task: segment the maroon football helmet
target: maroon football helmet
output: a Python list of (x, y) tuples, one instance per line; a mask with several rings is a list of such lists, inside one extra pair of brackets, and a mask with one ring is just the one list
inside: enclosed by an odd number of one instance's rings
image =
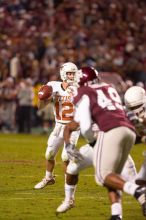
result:
[(94, 80), (98, 78), (98, 71), (92, 67), (85, 67), (81, 68), (78, 72), (78, 78), (79, 76), (78, 82), (79, 86), (82, 86), (88, 84)]

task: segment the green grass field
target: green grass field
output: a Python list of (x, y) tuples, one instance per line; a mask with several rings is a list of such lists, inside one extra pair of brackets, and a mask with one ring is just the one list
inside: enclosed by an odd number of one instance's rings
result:
[[(62, 164), (60, 158), (60, 151), (57, 157), (55, 170), (56, 180), (56, 184), (45, 188), (41, 190), (34, 190), (33, 188), (36, 183), (42, 179), (45, 173), (45, 162), (44, 157), (46, 146), (47, 136), (34, 135), (0, 134), (0, 219), (7, 220), (60, 220), (107, 220), (110, 215), (110, 208), (107, 196), (106, 189), (96, 185), (94, 180), (93, 169), (91, 168), (84, 171), (80, 174), (80, 178), (76, 194), (76, 207), (64, 214), (57, 216), (54, 214), (58, 204), (59, 206), (64, 197), (64, 177)], [(123, 209), (124, 211), (123, 220), (141, 220), (145, 219), (141, 213), (141, 208), (137, 202), (131, 197), (124, 194), (123, 197)], [(142, 153), (146, 146), (143, 145), (138, 145), (133, 147), (132, 151), (132, 155), (135, 161), (137, 168), (139, 168), (143, 160)], [(79, 140), (79, 145), (83, 144), (83, 140)]]

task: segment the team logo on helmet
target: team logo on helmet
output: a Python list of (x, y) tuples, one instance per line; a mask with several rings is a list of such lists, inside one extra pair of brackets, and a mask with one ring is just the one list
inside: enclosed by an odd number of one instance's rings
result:
[(93, 81), (98, 79), (98, 71), (92, 67), (85, 67), (81, 68), (78, 72), (78, 77), (77, 75), (78, 79), (78, 82), (79, 86), (82, 86), (86, 84), (90, 84), (90, 82), (94, 82)]

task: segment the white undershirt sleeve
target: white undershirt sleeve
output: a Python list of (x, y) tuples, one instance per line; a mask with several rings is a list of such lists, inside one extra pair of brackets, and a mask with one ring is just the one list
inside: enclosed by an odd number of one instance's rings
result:
[(90, 101), (88, 96), (86, 95), (84, 95), (77, 105), (75, 110), (74, 117), (74, 121), (78, 122), (80, 125), (81, 132), (84, 137), (90, 142), (92, 142), (94, 138), (93, 137), (93, 133), (91, 127), (92, 129), (92, 121), (90, 109)]

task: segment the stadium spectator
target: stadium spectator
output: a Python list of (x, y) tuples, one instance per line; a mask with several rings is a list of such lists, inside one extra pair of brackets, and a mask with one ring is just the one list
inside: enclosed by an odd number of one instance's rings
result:
[(1, 109), (1, 113), (2, 113), (1, 117), (4, 117), (0, 120), (3, 121), (3, 125), (5, 128), (5, 132), (7, 129), (7, 132), (12, 132), (16, 130), (16, 121), (15, 119), (16, 105), (17, 91), (15, 87), (15, 83), (13, 78), (11, 77), (9, 77), (5, 79), (5, 80), (1, 85), (0, 91)]
[(37, 115), (41, 117), (41, 118), (42, 123), (41, 121), (42, 128), (42, 134), (48, 134), (52, 129), (54, 125), (55, 117), (54, 118), (53, 104), (51, 101), (46, 107), (37, 111)]
[(68, 0), (57, 1), (59, 2), (42, 0), (39, 3), (34, 0), (30, 1), (17, 0), (10, 3), (2, 0), (0, 7), (0, 16), (1, 20), (0, 29), (1, 35), (0, 52), (0, 66), (1, 78), (6, 78), (10, 73), (10, 63), (17, 53), (20, 71), (17, 77), (28, 77), (40, 79), (40, 77), (48, 77), (50, 70), (55, 73), (60, 63), (58, 62), (60, 57), (64, 57), (65, 61), (69, 57), (71, 61), (76, 63), (80, 66), (87, 65), (91, 65), (99, 69), (111, 71), (115, 71), (125, 76), (127, 73), (130, 77), (132, 73), (137, 73), (146, 72), (146, 42), (145, 44), (146, 20), (145, 12), (146, 10), (146, 2), (137, 0), (133, 2), (124, 0), (120, 2), (117, 0), (112, 1), (103, 0), (87, 0), (85, 5), (83, 0), (77, 0), (75, 4)]
[(138, 81), (146, 82), (146, 45), (145, 41), (146, 25), (146, 2), (137, 0), (133, 2), (124, 0), (119, 2), (118, 0), (111, 1), (109, 0), (87, 0), (85, 5), (83, 0), (77, 0), (75, 5), (72, 1), (66, 0), (56, 1), (52, 0), (50, 1), (42, 0), (38, 2), (34, 0), (30, 1), (26, 0), (20, 0), (8, 2), (2, 0), (0, 6), (0, 80), (4, 81), (7, 77), (12, 76), (18, 81), (28, 77), (32, 79), (34, 83), (39, 80), (42, 84), (49, 81), (50, 75), (57, 72), (59, 66), (67, 60), (76, 63), (79, 67), (88, 65), (93, 66), (99, 70), (112, 72), (116, 72), (126, 79), (126, 77), (133, 79), (134, 83)]
[(32, 82), (32, 81), (29, 77), (19, 84), (17, 99), (18, 99), (18, 111), (17, 111), (18, 131), (20, 133), (25, 133), (23, 132), (30, 133), (31, 131), (32, 123), (31, 119), (32, 107), (32, 103), (34, 95), (33, 91)]

